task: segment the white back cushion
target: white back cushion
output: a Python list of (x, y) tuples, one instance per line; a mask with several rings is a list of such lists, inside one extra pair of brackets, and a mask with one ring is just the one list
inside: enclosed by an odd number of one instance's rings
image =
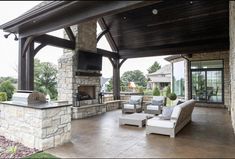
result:
[(142, 101), (142, 98), (144, 97), (140, 96), (131, 96), (131, 98), (129, 99), (134, 100), (138, 100)]
[(178, 119), (179, 116), (182, 109), (180, 105), (176, 105), (173, 110), (172, 114), (171, 115), (171, 119), (174, 119), (172, 120), (177, 119)]
[(152, 100), (156, 100), (157, 101), (162, 100), (163, 102), (163, 106), (167, 105), (166, 104), (166, 100), (164, 99), (167, 97), (163, 96), (153, 96)]

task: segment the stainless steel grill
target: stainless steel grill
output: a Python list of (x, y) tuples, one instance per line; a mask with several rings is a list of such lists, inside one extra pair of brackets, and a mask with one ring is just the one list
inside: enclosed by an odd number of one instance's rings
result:
[(12, 98), (12, 102), (14, 103), (23, 104), (35, 104), (46, 103), (46, 99), (45, 95), (39, 92), (29, 91), (22, 90), (18, 90), (17, 92), (13, 94)]

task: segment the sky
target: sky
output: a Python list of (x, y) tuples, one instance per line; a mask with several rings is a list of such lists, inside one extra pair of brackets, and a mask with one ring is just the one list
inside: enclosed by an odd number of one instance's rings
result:
[[(18, 41), (14, 41), (14, 35), (10, 35), (7, 39), (3, 37), (5, 33), (1, 29), (0, 32), (0, 77), (2, 76), (6, 77), (7, 76), (17, 77), (18, 50)], [(0, 1), (0, 25), (13, 19), (19, 16), (39, 3), (41, 1)], [(147, 69), (156, 61), (160, 62), (161, 67), (169, 63), (163, 59), (167, 56), (157, 56), (155, 57), (140, 58), (128, 59), (122, 66), (120, 72), (121, 76), (125, 71), (134, 70), (140, 70), (146, 75), (147, 73)], [(47, 46), (40, 50), (39, 53), (34, 57), (39, 59), (44, 62), (51, 62), (56, 65), (58, 60), (63, 53), (63, 49), (49, 46)], [(107, 58), (103, 58), (102, 73), (103, 77), (112, 77), (112, 66)], [(97, 47), (102, 49), (111, 50), (109, 45), (108, 45), (107, 41), (103, 36), (97, 45)], [(48, 34), (63, 38), (63, 30), (58, 30)], [(101, 30), (98, 26), (97, 33)]]

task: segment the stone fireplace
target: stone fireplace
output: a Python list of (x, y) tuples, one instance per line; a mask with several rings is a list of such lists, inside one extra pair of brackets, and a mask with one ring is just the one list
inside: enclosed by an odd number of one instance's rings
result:
[[(77, 25), (71, 27), (72, 31), (76, 37), (76, 43), (75, 50), (64, 50), (64, 53), (58, 62), (58, 100), (65, 100), (72, 104), (76, 102), (74, 96), (79, 93), (83, 95), (83, 99), (79, 101), (79, 106), (82, 107), (86, 107), (90, 105), (99, 105), (98, 98), (99, 93), (101, 89), (100, 78), (100, 71), (88, 70), (78, 70), (78, 64), (79, 50), (85, 50), (90, 51), (95, 53), (97, 50), (96, 46), (97, 42), (96, 37), (96, 25), (97, 19)], [(67, 35), (68, 34), (64, 33), (65, 38), (68, 39)], [(81, 109), (77, 108), (75, 109)], [(78, 30), (79, 27), (79, 32)]]

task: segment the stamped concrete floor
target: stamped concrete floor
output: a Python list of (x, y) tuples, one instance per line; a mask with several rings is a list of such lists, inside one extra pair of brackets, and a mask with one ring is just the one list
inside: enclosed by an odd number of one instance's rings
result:
[(220, 158), (231, 157), (235, 157), (235, 138), (232, 127), (229, 113), (225, 109), (207, 108), (202, 108), (196, 107), (193, 113), (192, 122), (176, 135), (176, 138), (171, 138), (168, 136), (152, 134), (147, 136), (145, 134), (145, 128), (141, 128), (133, 126), (119, 126), (118, 118), (121, 114), (121, 110), (118, 110), (106, 113), (102, 115), (80, 120), (76, 120), (72, 121), (72, 139), (70, 143), (46, 151), (61, 158), (69, 158), (73, 157), (80, 158), (93, 158), (97, 157), (102, 158), (118, 158), (116, 157), (125, 158), (131, 157), (150, 158), (172, 158), (174, 157), (187, 158), (191, 157), (196, 158), (207, 157), (205, 158), (213, 157)]

